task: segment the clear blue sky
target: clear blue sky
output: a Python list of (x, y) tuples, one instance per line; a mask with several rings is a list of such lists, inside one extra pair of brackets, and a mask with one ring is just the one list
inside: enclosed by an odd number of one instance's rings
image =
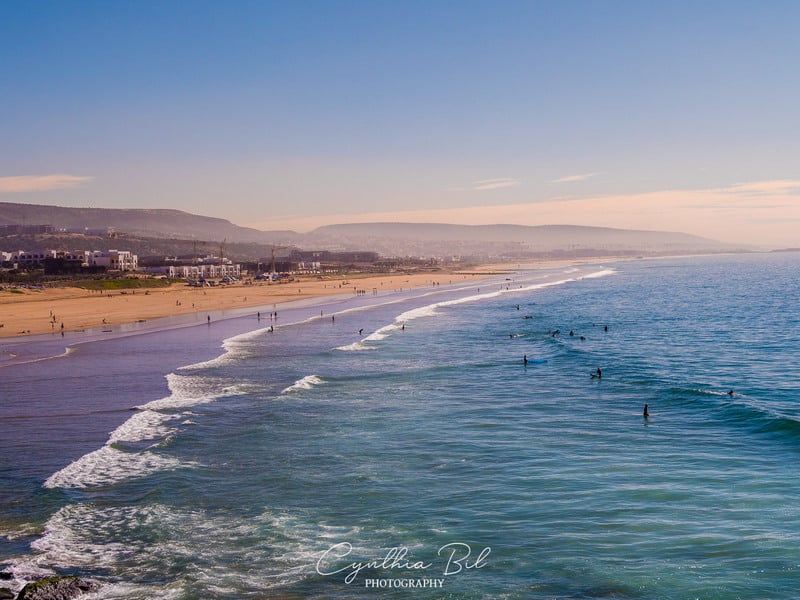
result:
[[(800, 2), (557, 1), (547, 2), (394, 1), (1, 1), (0, 10), (0, 201), (101, 207), (176, 208), (248, 224), (297, 228), (395, 212), (401, 217), (456, 221), (579, 222), (582, 215), (601, 225), (686, 230), (694, 217), (698, 230), (718, 239), (736, 238), (744, 221), (759, 226), (772, 241), (786, 222), (799, 217), (800, 97)], [(683, 214), (695, 204), (708, 208), (713, 202), (717, 217)], [(733, 211), (739, 220), (727, 227), (720, 214)], [(664, 215), (681, 213), (685, 221), (669, 222)]]

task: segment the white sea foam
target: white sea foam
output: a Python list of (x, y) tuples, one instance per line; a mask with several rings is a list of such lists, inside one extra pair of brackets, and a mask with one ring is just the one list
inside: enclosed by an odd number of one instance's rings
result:
[(174, 433), (175, 429), (165, 426), (168, 421), (178, 418), (178, 415), (170, 415), (150, 410), (146, 410), (137, 413), (111, 433), (108, 444), (120, 442), (133, 442), (166, 437)]
[[(394, 322), (381, 328), (366, 338), (361, 342), (378, 341), (385, 339), (392, 333), (399, 330), (408, 322), (437, 315), (442, 308), (494, 298), (507, 294), (512, 294), (520, 292), (527, 292), (561, 285), (579, 280), (606, 276), (617, 273), (614, 269), (603, 268), (602, 270), (577, 277), (570, 277), (549, 282), (535, 283), (514, 288), (508, 286), (489, 292), (478, 293), (451, 300), (446, 300), (415, 308), (404, 312), (395, 318)], [(571, 269), (567, 272), (579, 272), (579, 269)], [(338, 349), (355, 349), (347, 346)]]
[(18, 365), (29, 364), (67, 357), (75, 352), (75, 347), (69, 346), (60, 354), (34, 358), (27, 360), (15, 361), (13, 360), (20, 355), (12, 353), (7, 357), (2, 360), (7, 361), (12, 365)]
[(373, 346), (369, 346), (364, 343), (364, 339), (353, 343), (335, 348), (335, 350), (344, 351), (355, 351), (374, 350), (377, 349)]
[(170, 396), (150, 402), (138, 407), (142, 409), (157, 410), (184, 408), (214, 401), (222, 397), (245, 393), (244, 386), (222, 378), (180, 375), (173, 373), (166, 375)]
[(302, 390), (307, 390), (311, 389), (315, 386), (324, 383), (324, 380), (318, 376), (313, 374), (304, 377), (282, 391), (282, 394), (290, 393)]
[(597, 278), (615, 274), (618, 272), (613, 269), (607, 268), (602, 270), (579, 277), (578, 280), (587, 279)]
[(0, 538), (4, 538), (8, 540), (15, 540), (36, 535), (41, 532), (39, 526), (31, 523), (22, 523), (17, 525), (11, 526), (6, 525), (7, 528), (0, 529)]
[(222, 343), (223, 353), (219, 356), (209, 360), (181, 367), (181, 370), (197, 370), (223, 366), (234, 362), (248, 355), (254, 341), (258, 340), (269, 333), (270, 327), (265, 327), (241, 334), (225, 339)]
[[(342, 527), (307, 521), (298, 516), (268, 511), (251, 517), (224, 513), (210, 513), (202, 509), (184, 509), (158, 504), (141, 506), (105, 507), (92, 503), (65, 506), (51, 517), (41, 538), (31, 545), (35, 553), (13, 564), (15, 572), (29, 574), (31, 579), (50, 574), (60, 568), (82, 567), (113, 572), (135, 571), (144, 580), (163, 580), (163, 573), (181, 571), (181, 577), (154, 590), (147, 586), (131, 583), (103, 585), (99, 592), (85, 597), (126, 599), (152, 597), (166, 598), (183, 596), (172, 594), (173, 589), (184, 593), (185, 576), (195, 582), (199, 594), (204, 590), (208, 595), (233, 597), (245, 590), (259, 591), (300, 581), (312, 574), (318, 557), (335, 542), (359, 540), (360, 527)], [(259, 567), (245, 570), (238, 569), (245, 546), (249, 564)]]
[[(222, 397), (246, 393), (246, 385), (219, 378), (171, 374), (167, 378), (170, 396), (145, 404), (124, 423), (112, 432), (105, 446), (81, 457), (49, 477), (44, 485), (49, 488), (91, 488), (111, 485), (127, 479), (143, 477), (159, 471), (173, 470), (181, 467), (196, 466), (192, 463), (182, 463), (177, 459), (157, 452), (180, 430), (177, 421), (185, 415), (172, 411), (215, 401)], [(140, 451), (112, 446), (119, 443), (147, 441), (155, 441), (146, 449)]]
[(149, 451), (132, 452), (124, 451), (108, 445), (83, 456), (49, 477), (43, 485), (48, 488), (91, 488), (107, 486), (129, 479), (143, 477), (159, 471), (173, 470), (182, 466), (193, 466), (173, 458)]

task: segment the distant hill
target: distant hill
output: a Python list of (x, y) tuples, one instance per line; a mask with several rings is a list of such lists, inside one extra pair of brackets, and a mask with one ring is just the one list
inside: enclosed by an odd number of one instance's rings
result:
[(330, 246), (340, 245), (346, 248), (351, 246), (368, 247), (384, 254), (396, 254), (401, 249), (418, 248), (428, 254), (483, 254), (487, 252), (514, 255), (545, 253), (556, 251), (589, 251), (617, 253), (624, 252), (659, 253), (670, 252), (681, 253), (731, 250), (732, 246), (710, 239), (682, 233), (628, 230), (611, 228), (565, 225), (527, 226), (513, 225), (469, 225), (398, 223), (334, 224), (321, 227), (308, 234), (320, 243)]
[[(122, 209), (76, 208), (10, 203), (0, 203), (0, 225), (48, 225), (73, 231), (104, 231), (111, 227), (124, 237), (178, 240), (197, 240), (211, 243), (226, 240), (230, 244), (247, 244), (293, 246), (311, 250), (371, 250), (386, 256), (460, 256), (486, 260), (560, 254), (595, 256), (606, 254), (616, 255), (729, 251), (734, 247), (710, 239), (682, 233), (631, 230), (567, 225), (528, 226), (506, 224), (473, 226), (429, 223), (367, 223), (328, 225), (304, 234), (289, 231), (264, 231), (238, 226), (225, 219), (207, 217), (169, 209)], [(264, 255), (265, 249), (253, 250)]]
[(294, 239), (298, 234), (292, 232), (267, 232), (238, 226), (225, 219), (202, 216), (171, 209), (125, 209), (79, 208), (13, 203), (0, 203), (0, 225), (51, 225), (56, 228), (74, 231), (85, 230), (104, 230), (112, 227), (115, 231), (154, 238), (191, 239), (217, 241), (225, 239), (241, 242), (277, 243)]

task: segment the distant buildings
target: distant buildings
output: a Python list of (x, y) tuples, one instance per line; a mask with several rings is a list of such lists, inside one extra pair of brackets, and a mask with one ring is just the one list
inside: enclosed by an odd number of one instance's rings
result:
[(128, 271), (136, 271), (138, 268), (138, 256), (129, 251), (121, 250), (110, 250), (106, 252), (98, 251), (86, 252), (86, 262), (88, 266), (99, 266), (104, 267), (109, 270)]
[(190, 258), (168, 258), (155, 262), (152, 258), (148, 261), (149, 265), (140, 269), (143, 273), (164, 275), (170, 278), (182, 278), (190, 280), (212, 279), (228, 277), (239, 279), (242, 273), (241, 265), (233, 263), (230, 259), (214, 256)]
[(103, 270), (129, 272), (136, 271), (138, 267), (138, 256), (126, 250), (90, 251), (83, 250), (75, 251), (69, 251), (45, 249), (46, 250), (20, 250), (9, 252), (0, 252), (0, 260), (10, 268), (25, 269), (44, 267), (46, 272), (60, 272), (65, 271), (74, 272), (85, 268), (95, 271)]
[(198, 264), (196, 265), (169, 265), (161, 267), (152, 267), (147, 269), (146, 272), (153, 273), (160, 273), (172, 278), (182, 278), (190, 280), (212, 279), (228, 277), (239, 279), (241, 276), (241, 265), (237, 264)]

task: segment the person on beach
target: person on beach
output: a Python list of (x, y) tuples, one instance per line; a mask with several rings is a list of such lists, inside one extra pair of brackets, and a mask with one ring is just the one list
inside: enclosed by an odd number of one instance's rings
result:
[(210, 326), (211, 320), (210, 315), (208, 315), (207, 318), (207, 322)]

